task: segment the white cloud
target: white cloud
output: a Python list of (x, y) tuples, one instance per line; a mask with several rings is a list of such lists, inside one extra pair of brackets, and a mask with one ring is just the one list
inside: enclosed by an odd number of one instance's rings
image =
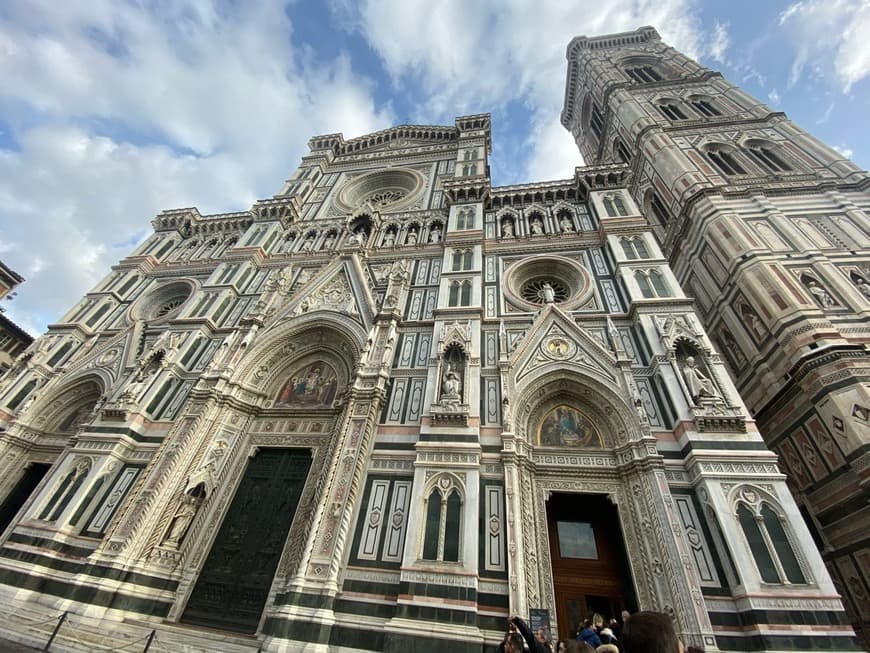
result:
[(780, 14), (779, 25), (789, 37), (795, 50), (795, 57), (791, 68), (790, 85), (797, 83), (808, 67), (814, 76), (824, 76), (826, 69), (832, 69), (843, 91), (848, 93), (852, 86), (870, 73), (870, 41), (866, 38), (870, 30), (870, 3), (863, 0), (805, 0), (793, 4)]
[(725, 53), (730, 45), (730, 38), (728, 32), (728, 25), (716, 22), (714, 26), (707, 51), (710, 57), (715, 61), (721, 63), (726, 63)]
[[(417, 108), (419, 122), (445, 122), (465, 112), (495, 112), (509, 101), (521, 101), (532, 114), (532, 148), (525, 171), (529, 176), (517, 181), (570, 177), (581, 160), (570, 135), (559, 124), (565, 83), (567, 43), (578, 34), (595, 35), (632, 30), (644, 25), (655, 25), (668, 43), (695, 57), (703, 51), (703, 39), (693, 0), (618, 0), (611, 2), (559, 2), (555, 0), (533, 3), (517, 0), (483, 0), (471, 3), (460, 0), (441, 0), (434, 11), (429, 0), (368, 0), (355, 9), (345, 1), (333, 0), (331, 6), (345, 24), (354, 26), (380, 56), (398, 88), (419, 83), (426, 97)], [(728, 43), (727, 30), (720, 25), (717, 54), (723, 56)]]
[(768, 99), (772, 106), (776, 107), (780, 104), (781, 100), (781, 96), (776, 88), (773, 88), (768, 94)]
[(854, 153), (852, 149), (844, 145), (840, 145), (838, 146), (836, 145), (832, 148), (846, 158), (851, 159)]
[(387, 127), (394, 121), (390, 110), (375, 106), (369, 82), (352, 70), (346, 57), (338, 53), (331, 61), (314, 63), (292, 45), (292, 25), (279, 4), (172, 2), (144, 5), (98, 0), (86, 4), (32, 1), (6, 3), (0, 30), (0, 111), (15, 135), (18, 148), (0, 151), (0, 210), (6, 263), (27, 277), (15, 301), (8, 305), (8, 316), (39, 330), (66, 310), (131, 249), (129, 243), (150, 231), (150, 220), (160, 209), (196, 205), (204, 212), (246, 209), (257, 198), (270, 196), (299, 163), (311, 135), (342, 130), (350, 137)]

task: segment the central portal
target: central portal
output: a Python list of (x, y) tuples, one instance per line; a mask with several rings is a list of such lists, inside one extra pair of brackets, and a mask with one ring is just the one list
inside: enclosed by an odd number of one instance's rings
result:
[(557, 618), (560, 639), (574, 639), (581, 621), (595, 613), (619, 619), (622, 610), (637, 611), (636, 600), (622, 536), (617, 508), (603, 495), (554, 493), (547, 502), (547, 516)]
[(309, 450), (263, 448), (249, 462), (245, 473), (196, 584), (181, 620), (186, 623), (245, 633), (254, 633), (258, 626), (268, 594), (311, 464)]

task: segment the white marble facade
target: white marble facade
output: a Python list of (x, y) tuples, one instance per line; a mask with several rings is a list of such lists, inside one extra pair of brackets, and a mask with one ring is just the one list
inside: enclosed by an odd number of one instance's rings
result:
[[(712, 650), (797, 650), (817, 634), (810, 623), (765, 621), (764, 614), (820, 614), (836, 650), (853, 650), (837, 591), (798, 510), (776, 456), (767, 446), (729, 371), (734, 354), (712, 339), (678, 261), (671, 266), (650, 208), (637, 201), (631, 166), (608, 162), (577, 170), (573, 179), (493, 188), (489, 181), (490, 117), (460, 116), (453, 126), (400, 126), (348, 141), (339, 134), (311, 138), (310, 152), (276, 195), (238, 213), (202, 216), (196, 209), (167, 210), (153, 219), (154, 233), (22, 355), (0, 386), (0, 497), (8, 497), (0, 549), (0, 591), (10, 612), (28, 616), (0, 627), (3, 635), (35, 643), (39, 631), (26, 624), (69, 610), (78, 639), (114, 632), (133, 638), (132, 622), (195, 650), (337, 651), (420, 650), (442, 646), (480, 652), (498, 646), (507, 615), (546, 607), (556, 628), (559, 610), (547, 517), (552, 495), (608, 496), (628, 560), (633, 607), (670, 612), (685, 640)], [(220, 577), (221, 555), (255, 571), (269, 546), (275, 561), (257, 595), (236, 606), (248, 622), (211, 617), (222, 636), (195, 630), (205, 582)], [(296, 493), (284, 511), (259, 504), (236, 506), (252, 476), (275, 460), (263, 483), (283, 472)], [(286, 520), (286, 536), (245, 540), (257, 514)], [(557, 408), (587, 420), (586, 426), (544, 428)], [(846, 292), (830, 290), (832, 302), (848, 302)], [(232, 542), (254, 542), (236, 551)]]

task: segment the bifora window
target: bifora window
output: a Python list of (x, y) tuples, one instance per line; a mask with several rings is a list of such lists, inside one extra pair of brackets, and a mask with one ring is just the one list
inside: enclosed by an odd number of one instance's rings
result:
[(796, 556), (792, 548), (780, 518), (769, 504), (763, 501), (753, 506), (741, 501), (738, 505), (737, 514), (738, 519), (763, 582), (781, 584), (787, 583), (805, 584), (806, 580)]
[(426, 560), (450, 562), (459, 562), (462, 500), (459, 490), (450, 477), (444, 476), (438, 482), (430, 491), (425, 501), (425, 528), (423, 536), (422, 559)]

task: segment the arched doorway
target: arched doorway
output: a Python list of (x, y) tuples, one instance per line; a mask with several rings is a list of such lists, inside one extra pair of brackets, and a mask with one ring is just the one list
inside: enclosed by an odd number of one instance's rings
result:
[(618, 509), (604, 494), (552, 493), (546, 503), (547, 526), (554, 583), (553, 587), (555, 607), (560, 639), (573, 639), (582, 620), (597, 613), (608, 619), (612, 617), (619, 619), (622, 610), (637, 611), (637, 603), (619, 520)]
[(208, 548), (202, 567), (179, 619), (182, 623), (250, 634), (258, 631), (273, 584), (278, 586), (293, 572), (316, 505), (313, 500), (329, 446), (346, 415), (346, 403), (338, 399), (346, 389), (355, 368), (347, 343), (335, 331), (319, 327), (294, 334), (292, 338), (279, 339), (247, 354), (256, 364), (249, 377), (266, 397), (240, 438), (240, 446), (227, 445), (233, 451), (224, 476), (234, 478), (229, 487), (221, 487), (218, 470), (201, 466), (189, 476), (188, 487), (196, 484), (190, 479), (205, 478), (208, 495), (187, 502), (195, 507), (174, 534), (171, 521), (162, 545), (182, 549), (192, 544), (185, 541), (187, 528), (196, 532), (195, 513), (216, 504), (228, 505), (211, 532), (200, 538), (201, 545)]

